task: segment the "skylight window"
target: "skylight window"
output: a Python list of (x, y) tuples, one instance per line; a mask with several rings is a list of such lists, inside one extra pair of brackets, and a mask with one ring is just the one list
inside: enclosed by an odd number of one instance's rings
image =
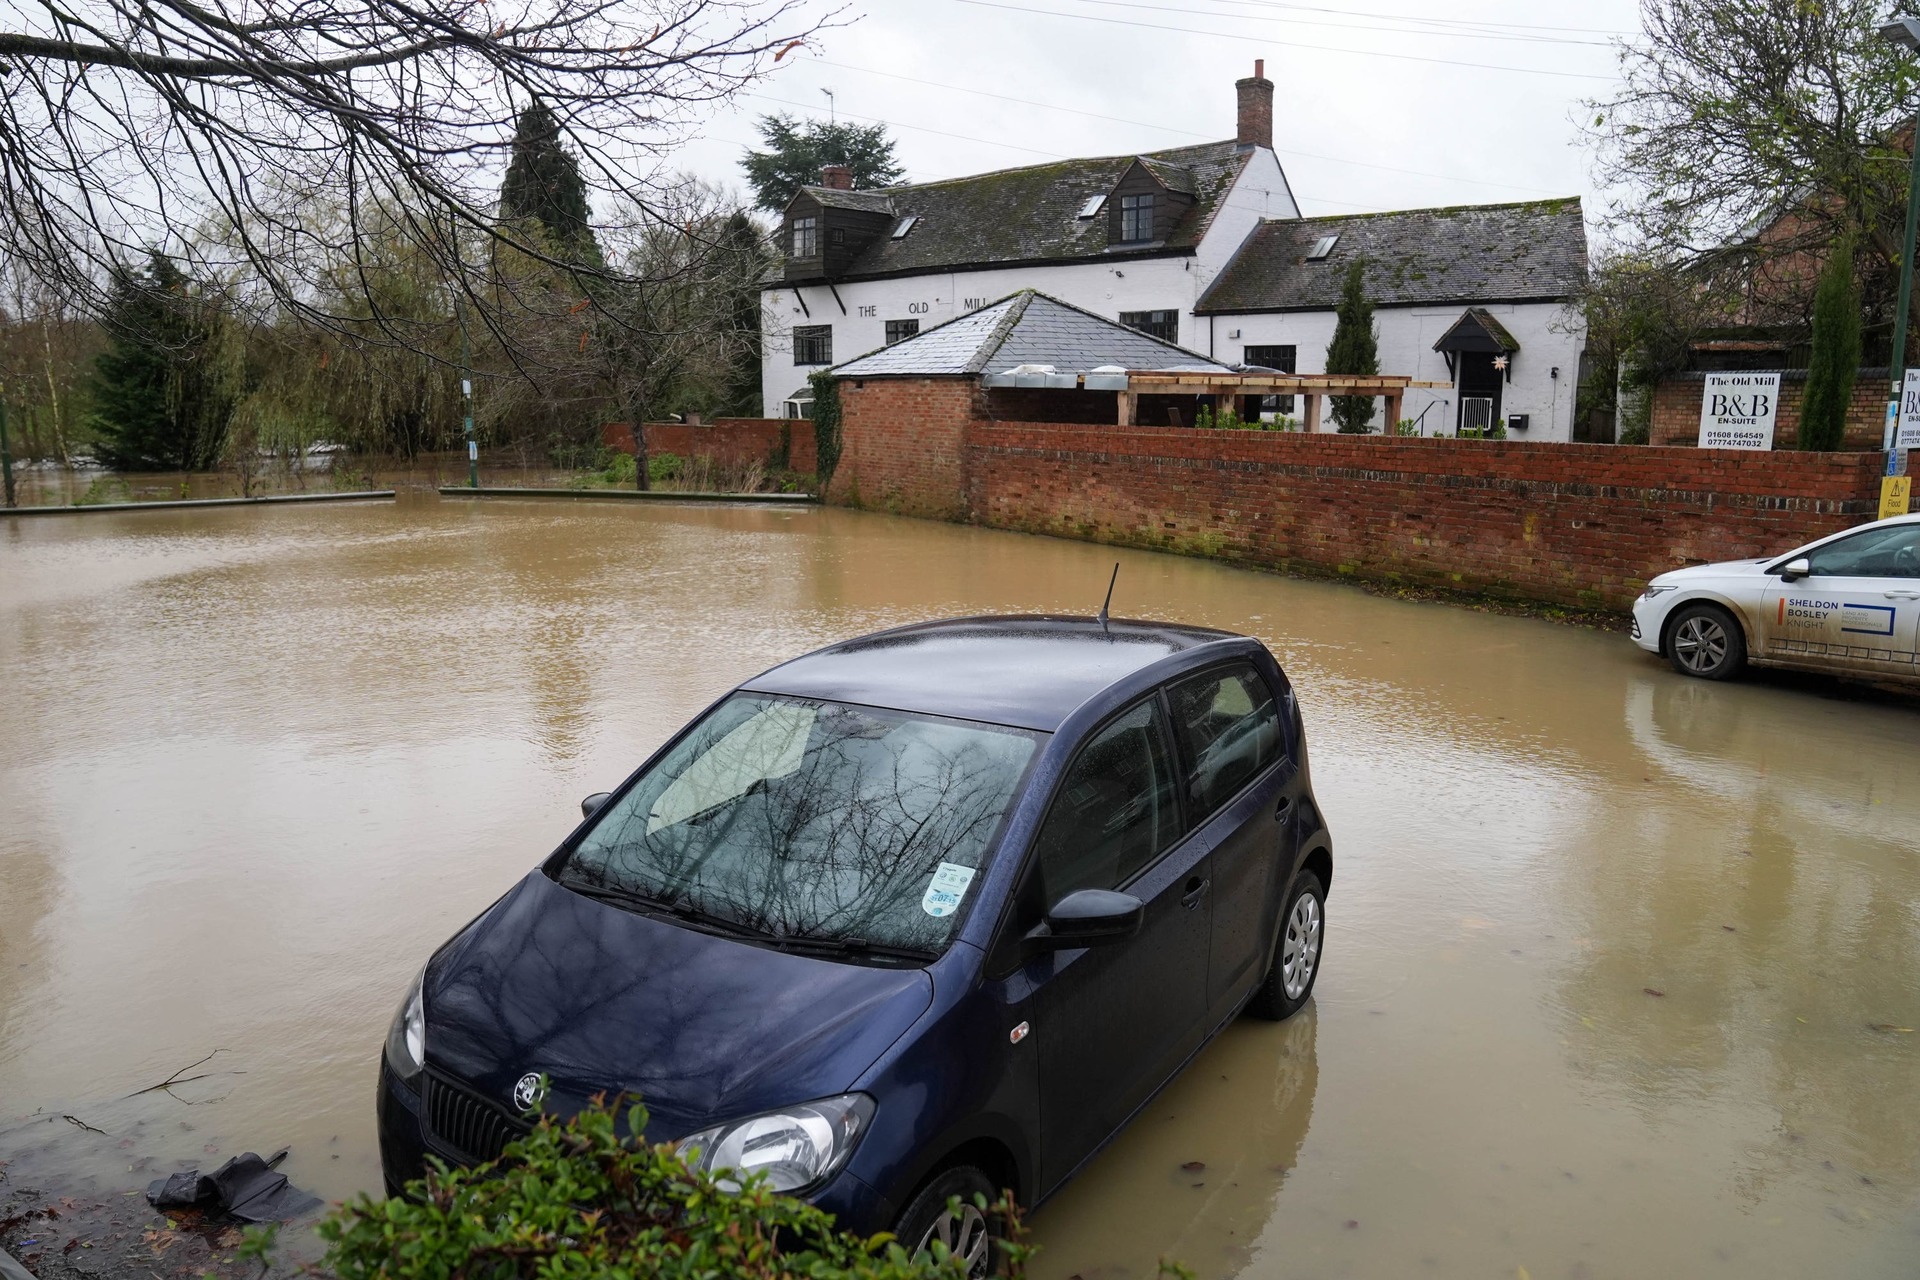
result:
[(1325, 260), (1331, 253), (1340, 238), (1338, 234), (1319, 237), (1314, 244), (1306, 257), (1308, 261), (1316, 261)]
[(1081, 219), (1090, 218), (1096, 215), (1100, 210), (1106, 198), (1105, 193), (1090, 196), (1081, 207), (1077, 215)]
[(898, 240), (905, 238), (919, 220), (918, 216), (911, 216), (901, 220), (891, 233), (891, 239)]

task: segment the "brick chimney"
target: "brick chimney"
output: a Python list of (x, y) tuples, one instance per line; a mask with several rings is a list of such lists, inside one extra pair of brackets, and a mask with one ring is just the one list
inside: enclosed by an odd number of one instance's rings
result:
[(1257, 146), (1271, 149), (1273, 145), (1273, 83), (1264, 77), (1264, 59), (1256, 60), (1253, 76), (1236, 81), (1238, 117), (1236, 142), (1243, 147)]
[(849, 166), (841, 164), (823, 166), (820, 177), (820, 183), (822, 187), (841, 190), (852, 190), (854, 186), (853, 171)]

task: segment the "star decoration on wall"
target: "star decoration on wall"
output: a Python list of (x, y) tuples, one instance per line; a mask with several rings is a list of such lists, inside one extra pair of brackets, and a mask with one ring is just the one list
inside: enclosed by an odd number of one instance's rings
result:
[(1495, 357), (1492, 363), (1493, 368), (1499, 371), (1503, 371), (1507, 369), (1509, 361), (1505, 355)]

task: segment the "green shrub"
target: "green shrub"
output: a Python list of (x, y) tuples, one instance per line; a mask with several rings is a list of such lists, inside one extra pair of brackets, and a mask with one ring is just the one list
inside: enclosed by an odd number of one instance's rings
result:
[(1822, 273), (1815, 293), (1810, 352), (1797, 443), (1802, 450), (1835, 451), (1843, 446), (1847, 413), (1861, 356), (1861, 309), (1851, 244), (1843, 239), (1836, 245)]
[[(509, 1146), (501, 1163), (463, 1171), (437, 1166), (424, 1181), (409, 1184), (410, 1199), (374, 1200), (364, 1194), (338, 1208), (317, 1230), (328, 1246), (325, 1265), (340, 1280), (873, 1280), (957, 1280), (963, 1265), (945, 1257), (912, 1259), (889, 1234), (862, 1239), (837, 1231), (824, 1211), (767, 1190), (758, 1177), (737, 1188), (689, 1168), (668, 1145), (650, 1145), (617, 1135), (614, 1108), (597, 1105), (564, 1124), (544, 1120), (529, 1136)], [(1008, 1275), (1022, 1276), (1028, 1249), (1016, 1243), (1005, 1248)], [(636, 1105), (630, 1114), (630, 1132), (643, 1132), (646, 1112)]]
[[(656, 484), (666, 481), (679, 480), (686, 468), (685, 460), (677, 455), (666, 452), (650, 453), (648, 464), (648, 473), (650, 482)], [(626, 477), (630, 482), (633, 478), (636, 469), (629, 455)]]
[(814, 396), (812, 416), (816, 448), (816, 467), (819, 480), (819, 493), (824, 499), (840, 459), (842, 447), (841, 424), (841, 405), (838, 382), (829, 370), (819, 370), (809, 375), (808, 381)]

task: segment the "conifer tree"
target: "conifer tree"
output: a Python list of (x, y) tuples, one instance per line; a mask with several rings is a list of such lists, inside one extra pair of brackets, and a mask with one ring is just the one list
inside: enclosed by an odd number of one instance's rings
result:
[(1835, 247), (1821, 275), (1814, 300), (1810, 359), (1798, 435), (1798, 447), (1804, 450), (1838, 451), (1843, 442), (1847, 411), (1861, 356), (1861, 307), (1851, 240), (1843, 239)]
[(761, 117), (756, 126), (770, 149), (764, 152), (748, 150), (740, 163), (756, 196), (756, 207), (775, 212), (782, 211), (800, 186), (819, 183), (823, 166), (840, 163), (851, 168), (855, 189), (881, 188), (897, 183), (906, 171), (897, 161), (884, 124), (859, 125), (845, 122), (799, 121), (785, 113)]
[(167, 255), (154, 251), (144, 271), (122, 266), (113, 271), (110, 309), (102, 321), (111, 345), (96, 358), (92, 389), (94, 411), (89, 420), (102, 462), (126, 470), (204, 470), (215, 466), (222, 451), (234, 400), (219, 368), (218, 318), (205, 300), (195, 297), (190, 280)]
[(601, 254), (591, 226), (587, 189), (576, 158), (562, 140), (558, 122), (546, 104), (536, 98), (518, 117), (509, 166), (501, 188), (501, 216), (504, 221), (534, 220), (543, 227), (552, 249), (588, 265), (600, 265)]
[[(1336, 327), (1327, 351), (1326, 370), (1327, 374), (1370, 375), (1378, 373), (1378, 348), (1373, 323), (1373, 308), (1364, 295), (1364, 260), (1357, 259), (1349, 265), (1336, 312)], [(1374, 411), (1373, 398), (1368, 396), (1333, 396), (1332, 415), (1340, 433), (1357, 434), (1369, 433)]]

